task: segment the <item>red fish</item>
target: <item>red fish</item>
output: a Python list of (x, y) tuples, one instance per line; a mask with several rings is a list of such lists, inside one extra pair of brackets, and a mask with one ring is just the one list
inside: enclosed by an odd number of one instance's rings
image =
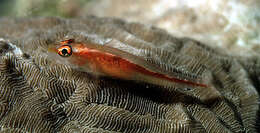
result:
[[(64, 58), (67, 57), (70, 63), (77, 65), (80, 68), (87, 71), (91, 70), (91, 71), (102, 75), (114, 77), (122, 79), (140, 81), (148, 82), (148, 83), (161, 85), (166, 86), (174, 86), (178, 83), (195, 86), (203, 87), (207, 87), (207, 85), (173, 77), (169, 76), (166, 74), (160, 71), (160, 68), (155, 66), (155, 65), (150, 63), (139, 57), (123, 51), (112, 47), (99, 45), (90, 43), (82, 43), (74, 42), (74, 40), (70, 39), (71, 40), (61, 41), (60, 46), (50, 51), (54, 51)], [(114, 43), (112, 41), (108, 43)]]

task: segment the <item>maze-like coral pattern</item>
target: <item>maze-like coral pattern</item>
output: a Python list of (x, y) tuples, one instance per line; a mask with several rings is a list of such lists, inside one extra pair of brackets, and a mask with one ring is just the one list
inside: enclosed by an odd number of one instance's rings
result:
[[(197, 41), (187, 38), (175, 38), (166, 32), (155, 27), (136, 23), (131, 23), (111, 18), (99, 18), (91, 16), (86, 18), (74, 19), (65, 19), (49, 17), (45, 18), (4, 18), (0, 19), (0, 118), (0, 132), (59, 132), (63, 133), (80, 132), (146, 132), (164, 133), (207, 132), (217, 133), (242, 132), (257, 132), (259, 120), (259, 109), (260, 57), (235, 57), (219, 48), (212, 48)], [(108, 39), (118, 42), (110, 46), (134, 55), (156, 66), (163, 71), (182, 79), (186, 79), (196, 82), (207, 84), (206, 88), (178, 83), (171, 87), (165, 85), (151, 84), (139, 81), (131, 81), (105, 76), (98, 76), (90, 72), (84, 72), (75, 65), (68, 63), (66, 58), (62, 58), (47, 52), (47, 47), (54, 45), (68, 37), (80, 42), (94, 42), (99, 45), (104, 45)]]

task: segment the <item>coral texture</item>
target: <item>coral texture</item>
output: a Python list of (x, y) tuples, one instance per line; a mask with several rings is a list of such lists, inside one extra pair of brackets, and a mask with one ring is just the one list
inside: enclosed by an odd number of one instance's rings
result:
[[(257, 132), (259, 115), (260, 66), (260, 57), (256, 56), (246, 57), (237, 57), (219, 48), (213, 48), (194, 40), (187, 38), (177, 38), (170, 35), (165, 31), (158, 28), (137, 23), (131, 23), (112, 18), (99, 18), (91, 16), (85, 18), (75, 19), (66, 19), (50, 17), (44, 18), (0, 18), (0, 126), (0, 132), (37, 132), (41, 133), (56, 132), (68, 133), (75, 132), (150, 132), (161, 133), (210, 132), (214, 133), (245, 132)], [(111, 39), (121, 42), (110, 47), (113, 47), (141, 58), (155, 65), (160, 69), (169, 73), (173, 73), (179, 78), (184, 78), (196, 82), (200, 82), (208, 85), (206, 88), (178, 83), (172, 87), (147, 83), (145, 82), (125, 80), (107, 76), (97, 76), (90, 72), (84, 72), (77, 67), (67, 62), (67, 58), (52, 55), (47, 51), (47, 47), (69, 38), (83, 43), (94, 42), (101, 45)]]

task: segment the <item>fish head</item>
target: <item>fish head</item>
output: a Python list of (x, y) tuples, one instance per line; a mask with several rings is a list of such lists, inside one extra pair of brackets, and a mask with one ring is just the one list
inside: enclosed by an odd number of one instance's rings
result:
[(87, 53), (85, 49), (86, 48), (83, 44), (83, 43), (76, 42), (72, 39), (67, 39), (69, 40), (61, 41), (53, 45), (48, 45), (47, 52), (48, 58), (57, 62), (60, 64), (64, 64), (69, 66), (73, 68), (81, 69), (83, 66), (85, 69), (88, 62)]

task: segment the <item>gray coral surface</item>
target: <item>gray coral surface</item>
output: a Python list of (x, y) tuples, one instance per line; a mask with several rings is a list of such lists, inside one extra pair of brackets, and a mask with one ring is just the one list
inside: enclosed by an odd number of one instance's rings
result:
[[(187, 38), (176, 38), (165, 31), (152, 26), (126, 22), (122, 20), (111, 18), (99, 18), (91, 16), (83, 18), (67, 19), (50, 17), (28, 18), (0, 18), (0, 25), (0, 132), (25, 132), (48, 133), (58, 132), (62, 133), (81, 132), (126, 132), (137, 133), (141, 132), (170, 133), (201, 133), (205, 132), (216, 133), (243, 132), (257, 132), (259, 127), (259, 103), (260, 77), (260, 56), (242, 57), (237, 57), (219, 48), (212, 48), (197, 41)], [(136, 56), (156, 66), (163, 71), (182, 79), (187, 79), (191, 81), (207, 84), (207, 88), (177, 83), (173, 86), (153, 84), (140, 81), (127, 80), (106, 76), (98, 76), (90, 72), (86, 72), (67, 62), (67, 58), (52, 55), (47, 51), (49, 47), (69, 38), (84, 43), (94, 42), (101, 46), (108, 40), (118, 41), (113, 47)]]

